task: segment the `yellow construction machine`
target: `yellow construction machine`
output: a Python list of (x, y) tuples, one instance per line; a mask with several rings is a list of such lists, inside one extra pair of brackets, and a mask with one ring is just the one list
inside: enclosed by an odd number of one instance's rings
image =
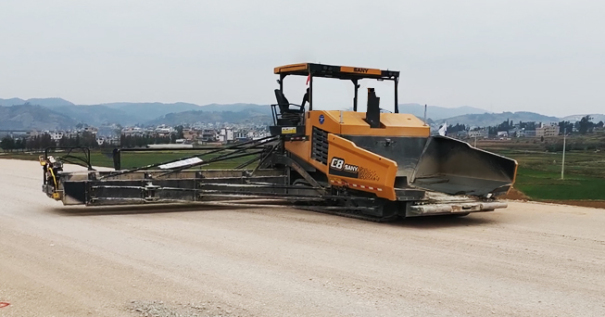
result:
[[(399, 71), (303, 63), (276, 67), (273, 72), (279, 76), (279, 88), (274, 90), (277, 103), (272, 105), (273, 123), (269, 128), (271, 135), (261, 139), (203, 150), (201, 154), (191, 155), (177, 160), (128, 169), (121, 169), (121, 153), (140, 149), (114, 149), (114, 171), (102, 172), (94, 170), (88, 160), (85, 165), (90, 168), (87, 172), (67, 173), (62, 171), (62, 161), (45, 155), (42, 159), (45, 175), (43, 189), (49, 196), (68, 204), (102, 205), (199, 202), (207, 201), (278, 198), (297, 207), (375, 221), (385, 221), (400, 218), (433, 215), (466, 215), (473, 212), (491, 211), (508, 205), (495, 199), (508, 192), (516, 179), (517, 161), (472, 147), (468, 143), (445, 136), (431, 136), (430, 127), (413, 115), (398, 113), (398, 91)], [(328, 106), (314, 103), (314, 78), (327, 78), (350, 81), (354, 90), (352, 111), (320, 110)], [(357, 112), (359, 84), (363, 79), (393, 82), (394, 113), (381, 111), (380, 100), (374, 89), (368, 87), (366, 112)], [(283, 87), (288, 76), (306, 76), (308, 88), (302, 104), (291, 104), (285, 96)], [(250, 155), (250, 160), (233, 169), (212, 169), (213, 163), (227, 161)]]

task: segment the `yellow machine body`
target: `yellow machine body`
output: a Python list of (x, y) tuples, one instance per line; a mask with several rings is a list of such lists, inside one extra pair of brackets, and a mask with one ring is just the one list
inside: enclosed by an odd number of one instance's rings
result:
[[(397, 103), (397, 87), (399, 72), (372, 68), (352, 67), (302, 63), (276, 67), (273, 72), (280, 75), (280, 92), (275, 91), (283, 117), (285, 112), (295, 119), (289, 127), (287, 119), (277, 118), (277, 126), (282, 128), (278, 134), (293, 136), (285, 138), (284, 147), (288, 153), (324, 175), (329, 186), (345, 188), (358, 192), (365, 192), (390, 201), (401, 200), (402, 191), (416, 189), (453, 195), (472, 195), (487, 198), (504, 194), (509, 190), (514, 182), (517, 166), (516, 161), (472, 147), (468, 143), (443, 136), (431, 136), (430, 127), (414, 115), (399, 113)], [(306, 93), (312, 92), (313, 77), (324, 77), (353, 81), (355, 89), (354, 111), (322, 110), (313, 109), (312, 94), (304, 99), (309, 101), (309, 109), (304, 109), (304, 103), (297, 115), (288, 113), (290, 105), (285, 97), (279, 97), (283, 92), (283, 79), (290, 75), (307, 76), (310, 86)], [(395, 113), (382, 113), (379, 109), (380, 98), (376, 96), (373, 89), (368, 88), (368, 103), (366, 112), (357, 112), (357, 82), (362, 79), (388, 80), (395, 82)]]
[[(373, 136), (386, 138), (403, 136), (429, 138), (430, 128), (412, 114), (380, 113), (381, 128), (371, 129), (369, 125), (365, 120), (365, 113), (349, 111), (325, 110), (313, 110), (305, 113), (305, 129), (306, 135), (312, 135), (313, 128), (320, 128), (328, 133), (329, 151), (328, 155), (329, 159), (327, 165), (312, 159), (311, 154), (312, 140), (302, 141), (285, 141), (285, 148), (291, 153), (302, 159), (327, 175), (330, 183), (334, 186), (342, 186), (375, 194), (377, 197), (395, 200), (394, 184), (398, 169), (397, 162), (359, 147), (355, 143), (338, 135)], [(341, 168), (358, 169), (357, 178), (330, 173), (330, 167), (336, 171), (339, 164), (343, 161)]]

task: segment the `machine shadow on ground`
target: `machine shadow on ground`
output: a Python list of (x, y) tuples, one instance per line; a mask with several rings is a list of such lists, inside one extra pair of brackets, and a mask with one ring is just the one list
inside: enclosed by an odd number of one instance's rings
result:
[(103, 207), (81, 207), (83, 206), (53, 208), (49, 210), (56, 214), (64, 216), (92, 216), (115, 215), (145, 214), (162, 213), (196, 212), (219, 210), (252, 208), (254, 207), (242, 206), (235, 207), (231, 206), (212, 205), (202, 204), (185, 204), (183, 205), (136, 205)]
[(402, 219), (398, 219), (397, 221), (385, 224), (394, 227), (409, 228), (420, 229), (434, 229), (450, 227), (456, 227), (477, 226), (493, 224), (498, 222), (497, 218), (483, 217), (472, 214), (464, 217), (446, 216), (439, 216), (417, 217)]
[[(266, 207), (280, 207), (270, 202), (266, 201), (261, 204), (261, 202), (249, 202), (245, 205), (220, 205), (208, 203), (188, 204), (133, 205), (98, 207), (90, 207), (78, 206), (54, 208), (50, 209), (51, 212), (62, 216), (95, 216), (118, 215), (146, 214), (167, 213), (199, 212), (210, 211), (234, 211), (252, 209), (256, 209)], [(346, 217), (299, 209), (290, 205), (283, 205), (284, 210), (279, 212), (290, 213), (294, 212), (300, 215), (308, 214), (311, 215), (322, 215), (326, 217), (333, 217), (354, 222), (372, 224), (383, 226), (420, 229), (434, 229), (450, 227), (460, 227), (492, 224), (498, 221), (488, 217), (484, 217), (477, 215), (469, 215), (464, 217), (446, 216), (412, 217), (414, 218), (398, 219), (391, 222), (378, 223), (365, 220)]]

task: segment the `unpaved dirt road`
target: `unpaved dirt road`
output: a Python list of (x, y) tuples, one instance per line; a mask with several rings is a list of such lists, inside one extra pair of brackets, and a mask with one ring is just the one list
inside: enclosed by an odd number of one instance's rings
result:
[(35, 162), (0, 160), (0, 301), (11, 305), (0, 309), (1, 316), (390, 316), (605, 316), (605, 210), (588, 208), (512, 202), (507, 210), (455, 219), (424, 218), (392, 224), (379, 224), (297, 210), (272, 208), (230, 209), (211, 207), (89, 209), (63, 207), (40, 192), (40, 166)]

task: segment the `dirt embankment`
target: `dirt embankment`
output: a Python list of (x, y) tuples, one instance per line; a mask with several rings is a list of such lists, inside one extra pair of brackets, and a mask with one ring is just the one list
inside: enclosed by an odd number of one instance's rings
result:
[[(586, 207), (597, 208), (605, 209), (605, 200), (600, 200), (596, 201), (590, 200), (539, 200), (539, 202), (544, 202), (548, 203), (565, 205)], [(514, 188), (512, 188), (507, 195), (502, 198), (504, 199), (521, 201), (525, 202), (533, 200), (522, 192)]]
[(516, 200), (523, 201), (527, 201), (531, 199), (526, 195), (517, 189), (512, 187), (506, 195), (502, 197), (503, 199)]

